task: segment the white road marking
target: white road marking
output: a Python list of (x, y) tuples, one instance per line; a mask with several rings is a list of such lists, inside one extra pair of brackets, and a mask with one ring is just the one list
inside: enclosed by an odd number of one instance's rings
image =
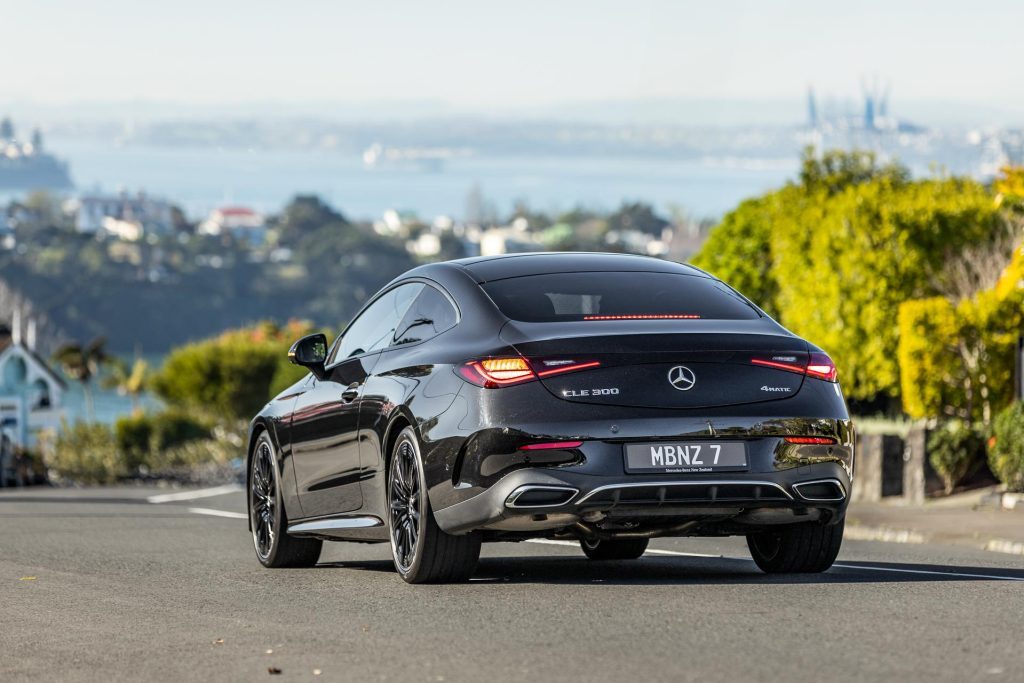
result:
[[(1016, 581), (1024, 581), (1024, 577), (941, 571), (868, 566), (842, 563), (836, 563), (832, 567), (846, 569), (926, 575), (981, 579)], [(644, 554), (652, 554), (689, 557), (716, 558), (752, 562), (751, 558), (741, 558), (707, 554), (691, 553), (649, 548)], [(577, 542), (549, 539), (530, 539), (526, 542), (579, 547)]]
[(724, 558), (724, 555), (714, 554), (692, 553), (679, 552), (652, 548), (648, 548), (645, 552), (645, 554), (680, 556), (692, 557), (711, 558)]
[(248, 519), (247, 515), (243, 513), (206, 508), (189, 507), (187, 508), (188, 512), (195, 514), (220, 517), (235, 519)]
[(883, 567), (876, 567), (860, 565), (854, 565), (842, 563), (837, 563), (832, 566), (838, 568), (861, 570), (902, 573), (943, 576), (985, 579), (1016, 581), (1024, 581), (1024, 578), (1010, 576), (952, 572), (911, 569), (906, 569)]
[(237, 484), (228, 484), (221, 486), (208, 488), (169, 494), (160, 494), (147, 497), (147, 502), (157, 504), (172, 502), (192, 500), (238, 492), (245, 489)]

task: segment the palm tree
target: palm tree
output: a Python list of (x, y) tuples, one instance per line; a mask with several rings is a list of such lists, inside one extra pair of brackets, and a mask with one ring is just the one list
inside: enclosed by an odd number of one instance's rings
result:
[(116, 389), (120, 395), (127, 395), (131, 400), (133, 414), (138, 414), (140, 410), (139, 399), (146, 389), (151, 374), (148, 364), (144, 359), (136, 357), (132, 364), (119, 360), (115, 361), (112, 366), (111, 374), (104, 379), (103, 387)]
[(91, 388), (91, 380), (110, 359), (105, 349), (106, 339), (101, 337), (95, 339), (87, 345), (76, 343), (71, 343), (61, 346), (54, 355), (54, 360), (61, 365), (65, 373), (82, 384), (86, 405), (86, 410), (89, 421), (94, 420), (94, 409)]

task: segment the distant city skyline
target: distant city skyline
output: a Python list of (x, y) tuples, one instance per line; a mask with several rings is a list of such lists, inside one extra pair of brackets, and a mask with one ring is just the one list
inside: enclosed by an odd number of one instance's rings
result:
[[(1020, 56), (1018, 37), (1024, 6), (1004, 0), (975, 4), (945, 0), (922, 4), (884, 2), (830, 3), (805, 1), (700, 3), (634, 0), (630, 2), (565, 0), (556, 4), (527, 0), (511, 5), (448, 1), (443, 7), (409, 2), (359, 3), (310, 1), (298, 4), (182, 0), (167, 8), (123, 0), (25, 2), (9, 0), (0, 52), (4, 72), (0, 108), (21, 119), (36, 112), (139, 115), (148, 112), (289, 113), (372, 117), (405, 105), (409, 110), (394, 116), (509, 115), (658, 120), (662, 118), (682, 123), (803, 121), (806, 87), (813, 85), (820, 97), (859, 100), (862, 80), (878, 78), (891, 84), (893, 113), (931, 119), (947, 117), (978, 124), (1024, 125), (1024, 76), (1015, 68)], [(744, 105), (765, 110), (744, 113)]]

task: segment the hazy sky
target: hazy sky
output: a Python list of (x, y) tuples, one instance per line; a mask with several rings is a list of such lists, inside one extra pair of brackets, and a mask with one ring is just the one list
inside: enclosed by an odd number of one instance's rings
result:
[(396, 2), (175, 0), (156, 3), (148, 0), (0, 0), (0, 101), (44, 103), (141, 99), (194, 103), (240, 103), (256, 101), (349, 101), (435, 99), (463, 109), (492, 110), (505, 106), (544, 107), (567, 101), (644, 98), (801, 98), (810, 82), (821, 92), (856, 98), (863, 76), (875, 74), (893, 83), (894, 100), (950, 100), (1011, 109), (1024, 109), (1024, 47), (1021, 40), (1024, 2), (1007, 0), (910, 2), (882, 0), (738, 2), (554, 0)]

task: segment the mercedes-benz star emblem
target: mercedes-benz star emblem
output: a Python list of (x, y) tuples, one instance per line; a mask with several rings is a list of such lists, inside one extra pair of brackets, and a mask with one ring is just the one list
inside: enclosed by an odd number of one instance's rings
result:
[(668, 373), (668, 380), (675, 390), (686, 391), (692, 389), (696, 380), (694, 372), (686, 366), (679, 365), (670, 369)]

